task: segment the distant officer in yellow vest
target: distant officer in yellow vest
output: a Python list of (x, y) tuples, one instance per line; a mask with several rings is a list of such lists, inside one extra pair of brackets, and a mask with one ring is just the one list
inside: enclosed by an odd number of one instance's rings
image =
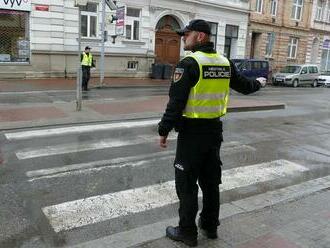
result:
[(82, 76), (82, 89), (83, 91), (87, 91), (88, 89), (88, 84), (90, 77), (90, 71), (91, 67), (95, 67), (92, 54), (90, 52), (91, 49), (88, 45), (87, 47), (86, 45), (85, 50), (81, 55)]
[(217, 228), (219, 224), (219, 185), (221, 181), (221, 163), (219, 151), (222, 141), (222, 123), (220, 118), (226, 114), (230, 88), (244, 94), (248, 94), (259, 90), (266, 83), (260, 79), (254, 80), (247, 79), (239, 73), (231, 61), (216, 52), (210, 38), (211, 31), (208, 23), (200, 19), (192, 20), (184, 29), (177, 32), (182, 37), (184, 44), (184, 49), (193, 52), (181, 60), (175, 68), (169, 94), (169, 100), (164, 114), (158, 126), (158, 132), (160, 136), (160, 147), (166, 148), (168, 134), (173, 128), (179, 132), (177, 142), (176, 154), (174, 163), (176, 191), (180, 202), (179, 209), (179, 225), (175, 227), (171, 226), (166, 228), (166, 236), (175, 241), (181, 241), (190, 246), (197, 246), (197, 227), (195, 221), (198, 210), (198, 191), (197, 180), (203, 194), (203, 206), (198, 223), (200, 228), (207, 237), (213, 239), (217, 238)]

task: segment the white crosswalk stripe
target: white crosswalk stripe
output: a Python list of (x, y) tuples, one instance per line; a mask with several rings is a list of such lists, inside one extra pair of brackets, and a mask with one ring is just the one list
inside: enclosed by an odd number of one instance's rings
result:
[(95, 161), (87, 163), (75, 164), (59, 167), (42, 169), (31, 171), (26, 172), (27, 177), (32, 178), (31, 181), (35, 178), (41, 178), (47, 176), (57, 175), (60, 173), (64, 173), (76, 171), (80, 171), (88, 169), (103, 167), (108, 166), (119, 167), (123, 167), (131, 162), (139, 161), (139, 164), (150, 158), (154, 158), (158, 159), (159, 157), (163, 158), (169, 156), (173, 156), (175, 152), (173, 149), (168, 151), (158, 152), (150, 154), (143, 154), (135, 156), (124, 157), (116, 158), (108, 160)]
[[(177, 198), (175, 192), (174, 181), (170, 181), (165, 183), (127, 190), (109, 194), (101, 195), (63, 203), (42, 208), (44, 213), (48, 218), (55, 231), (58, 232), (88, 225), (119, 217), (142, 212), (157, 208), (177, 202)], [(227, 170), (223, 172), (223, 186), (220, 191), (223, 191), (255, 184), (255, 183), (269, 181), (281, 177), (289, 176), (295, 173), (309, 170), (305, 167), (285, 160), (272, 161), (272, 162), (253, 165)]]
[[(27, 148), (16, 152), (17, 158), (21, 160), (26, 159), (41, 157), (56, 155), (72, 153), (110, 148), (121, 147), (132, 145), (136, 145), (148, 143), (152, 141), (156, 144), (156, 140), (157, 136), (155, 135), (140, 135), (129, 139), (116, 139), (112, 138), (108, 139), (103, 139), (96, 142), (92, 142), (88, 141), (84, 142), (69, 144), (62, 144), (50, 146), (39, 148)], [(168, 140), (175, 140), (176, 138), (174, 134), (168, 137)]]
[[(121, 157), (109, 160), (93, 161), (93, 162), (77, 164), (73, 164), (65, 166), (35, 170), (26, 172), (27, 177), (31, 178), (30, 182), (41, 179), (46, 178), (60, 177), (69, 176), (76, 173), (80, 174), (87, 173), (93, 170), (98, 170), (101, 166), (102, 168), (111, 166), (113, 168), (118, 168), (127, 166), (134, 167), (136, 165), (140, 165), (145, 162), (149, 159), (169, 159), (171, 162), (174, 158), (175, 150), (166, 150), (166, 151), (151, 153), (153, 154), (142, 154), (137, 156)], [(257, 150), (249, 145), (244, 145), (239, 143), (235, 141), (236, 142), (228, 142), (223, 145), (222, 150), (223, 154), (229, 154), (237, 151), (242, 152), (246, 151), (253, 152)], [(34, 154), (43, 155), (36, 152)], [(174, 139), (173, 135), (170, 139)], [(21, 154), (17, 155), (20, 156)]]
[(77, 134), (81, 133), (98, 131), (107, 130), (111, 130), (126, 129), (131, 128), (144, 127), (156, 125), (159, 121), (159, 119), (152, 119), (150, 120), (130, 121), (110, 123), (108, 124), (96, 124), (76, 126), (65, 127), (46, 129), (38, 130), (24, 131), (5, 133), (5, 137), (9, 140), (21, 140), (33, 138), (37, 138), (54, 136), (58, 135)]

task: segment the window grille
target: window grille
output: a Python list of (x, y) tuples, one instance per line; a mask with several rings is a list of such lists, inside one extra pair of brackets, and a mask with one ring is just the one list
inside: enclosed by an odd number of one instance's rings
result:
[(132, 70), (137, 70), (138, 66), (138, 61), (128, 61), (127, 68), (127, 69)]
[(29, 12), (6, 10), (0, 10), (0, 62), (30, 62), (30, 52), (29, 29)]

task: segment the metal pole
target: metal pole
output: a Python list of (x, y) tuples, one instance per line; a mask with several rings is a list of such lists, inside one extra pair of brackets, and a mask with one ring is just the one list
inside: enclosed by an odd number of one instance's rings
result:
[(102, 0), (102, 17), (101, 30), (102, 38), (101, 49), (100, 66), (100, 81), (99, 86), (101, 87), (103, 86), (104, 78), (104, 67), (105, 49), (105, 25), (106, 5), (105, 0)]
[(81, 59), (81, 10), (79, 5), (78, 7), (78, 61), (77, 78), (76, 97), (76, 111), (81, 111), (82, 103), (82, 71), (80, 57)]

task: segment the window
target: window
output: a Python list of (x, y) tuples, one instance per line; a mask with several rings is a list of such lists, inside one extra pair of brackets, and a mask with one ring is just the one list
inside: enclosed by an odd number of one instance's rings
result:
[(262, 13), (262, 9), (263, 5), (262, 7), (263, 3), (263, 0), (256, 0), (256, 2), (255, 11), (259, 13)]
[(322, 49), (321, 66), (321, 71), (330, 71), (330, 40), (326, 40), (323, 42)]
[(268, 62), (263, 61), (262, 64), (262, 68), (268, 68), (269, 66)]
[(303, 67), (301, 71), (301, 74), (307, 74), (307, 67)]
[(322, 14), (323, 10), (322, 12), (323, 6), (321, 5), (323, 5), (321, 0), (318, 0), (317, 3), (316, 9), (315, 20), (321, 21), (322, 20), (322, 16), (323, 12)]
[(291, 18), (295, 20), (300, 20), (302, 15), (303, 1), (304, 0), (293, 0), (292, 12), (291, 13)]
[(125, 21), (126, 23), (126, 29), (125, 27), (126, 33), (126, 39), (131, 40), (139, 40), (140, 38), (140, 15), (141, 11), (140, 9), (130, 8), (128, 6), (126, 13), (127, 17)]
[(227, 56), (225, 57), (230, 58), (233, 52), (235, 53), (235, 50), (233, 49), (236, 49), (235, 44), (237, 40), (238, 36), (238, 31), (239, 27), (238, 26), (230, 25), (226, 25), (225, 34), (225, 39), (224, 52), (224, 56)]
[(267, 35), (266, 47), (266, 51), (265, 56), (268, 57), (272, 57), (273, 45), (274, 47), (275, 39), (275, 33), (273, 32), (269, 33)]
[(251, 70), (251, 62), (244, 62), (246, 63), (241, 63), (243, 64), (239, 65), (239, 69), (242, 70)]
[(289, 41), (288, 48), (288, 58), (292, 58), (292, 59), (296, 58), (297, 51), (298, 45), (298, 39), (299, 38), (291, 37)]
[(271, 0), (271, 8), (270, 12), (272, 16), (276, 16), (277, 12), (277, 8), (278, 2), (277, 0)]
[(262, 68), (262, 64), (261, 61), (253, 61), (251, 65), (251, 69), (256, 69), (254, 70), (261, 69)]
[(98, 24), (97, 13), (98, 5), (95, 3), (87, 3), (87, 5), (82, 7), (81, 8), (81, 31), (82, 37), (96, 37), (97, 35), (97, 22)]
[(30, 55), (29, 24), (29, 13), (24, 11), (4, 10), (0, 10), (0, 63), (5, 62), (30, 62)]
[(132, 70), (137, 70), (138, 66), (138, 61), (128, 61), (127, 68), (127, 69)]
[(209, 22), (207, 23), (210, 25), (211, 31), (210, 39), (212, 43), (213, 42), (214, 43), (214, 47), (216, 50), (217, 40), (217, 35), (218, 25), (217, 23)]
[(309, 74), (310, 73), (318, 73), (318, 68), (315, 66), (312, 66), (308, 67)]

